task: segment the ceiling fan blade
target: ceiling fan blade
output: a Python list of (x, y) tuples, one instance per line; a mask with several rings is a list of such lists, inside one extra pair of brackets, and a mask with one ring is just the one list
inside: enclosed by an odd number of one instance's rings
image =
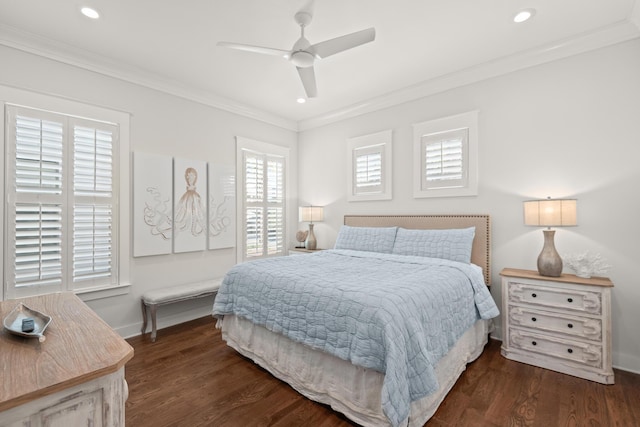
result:
[(369, 28), (364, 30), (363, 30), (312, 45), (310, 48), (318, 58), (325, 58), (329, 56), (358, 46), (375, 40), (375, 28)]
[(317, 96), (317, 92), (316, 81), (315, 76), (314, 69), (311, 65), (311, 67), (305, 67), (307, 68), (296, 67), (306, 92), (308, 98), (313, 98)]
[(257, 46), (241, 44), (237, 43), (225, 42), (222, 41), (217, 43), (217, 46), (224, 47), (256, 53), (265, 54), (275, 56), (279, 56), (284, 58), (288, 58), (290, 54), (290, 51), (286, 50)]

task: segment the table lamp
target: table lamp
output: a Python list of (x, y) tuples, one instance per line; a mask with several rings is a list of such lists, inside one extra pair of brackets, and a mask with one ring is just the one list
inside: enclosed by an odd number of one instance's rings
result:
[(530, 226), (545, 226), (549, 228), (543, 230), (544, 236), (544, 245), (537, 261), (538, 273), (543, 276), (558, 277), (562, 274), (562, 260), (555, 248), (554, 241), (555, 230), (551, 230), (551, 227), (570, 226), (577, 226), (577, 199), (554, 199), (548, 198), (541, 200), (532, 200), (524, 202), (524, 224)]
[(316, 249), (317, 243), (316, 238), (314, 232), (314, 221), (319, 222), (323, 221), (323, 207), (317, 206), (305, 206), (303, 207), (299, 207), (299, 222), (309, 222), (309, 228), (307, 237), (305, 241), (305, 248), (310, 250)]

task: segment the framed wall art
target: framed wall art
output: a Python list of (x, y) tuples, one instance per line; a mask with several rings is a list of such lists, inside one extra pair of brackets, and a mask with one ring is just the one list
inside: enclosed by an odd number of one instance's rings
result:
[(197, 251), (206, 249), (207, 237), (207, 203), (206, 199), (207, 191), (207, 170), (205, 161), (174, 158), (174, 210), (173, 233), (173, 253)]
[(172, 250), (173, 218), (172, 179), (172, 157), (163, 155), (135, 152), (133, 156), (133, 257), (170, 254)]

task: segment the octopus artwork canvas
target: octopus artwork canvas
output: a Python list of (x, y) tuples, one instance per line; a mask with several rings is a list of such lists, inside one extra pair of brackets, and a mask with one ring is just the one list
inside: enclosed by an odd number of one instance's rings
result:
[(209, 241), (208, 248), (213, 249), (229, 248), (235, 246), (235, 217), (236, 213), (235, 180), (235, 170), (233, 166), (213, 163), (210, 162), (208, 172), (209, 179), (208, 210), (208, 228), (209, 226), (208, 237)]
[(172, 179), (172, 157), (163, 155), (135, 152), (133, 158), (133, 257), (170, 254), (172, 250), (173, 218)]
[(173, 252), (175, 253), (205, 250), (207, 242), (207, 203), (206, 199), (207, 191), (207, 170), (205, 161), (191, 160), (180, 158), (174, 158), (174, 200), (173, 237)]

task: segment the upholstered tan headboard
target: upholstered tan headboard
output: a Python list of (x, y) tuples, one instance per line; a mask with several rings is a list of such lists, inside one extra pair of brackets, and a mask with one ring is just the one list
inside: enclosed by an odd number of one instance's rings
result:
[(491, 253), (490, 242), (490, 215), (485, 215), (345, 215), (344, 224), (349, 226), (372, 227), (382, 227), (397, 226), (409, 229), (445, 229), (475, 227), (475, 235), (472, 248), (471, 262), (481, 267), (484, 271), (485, 282), (489, 287), (491, 274), (490, 267), (490, 257)]

